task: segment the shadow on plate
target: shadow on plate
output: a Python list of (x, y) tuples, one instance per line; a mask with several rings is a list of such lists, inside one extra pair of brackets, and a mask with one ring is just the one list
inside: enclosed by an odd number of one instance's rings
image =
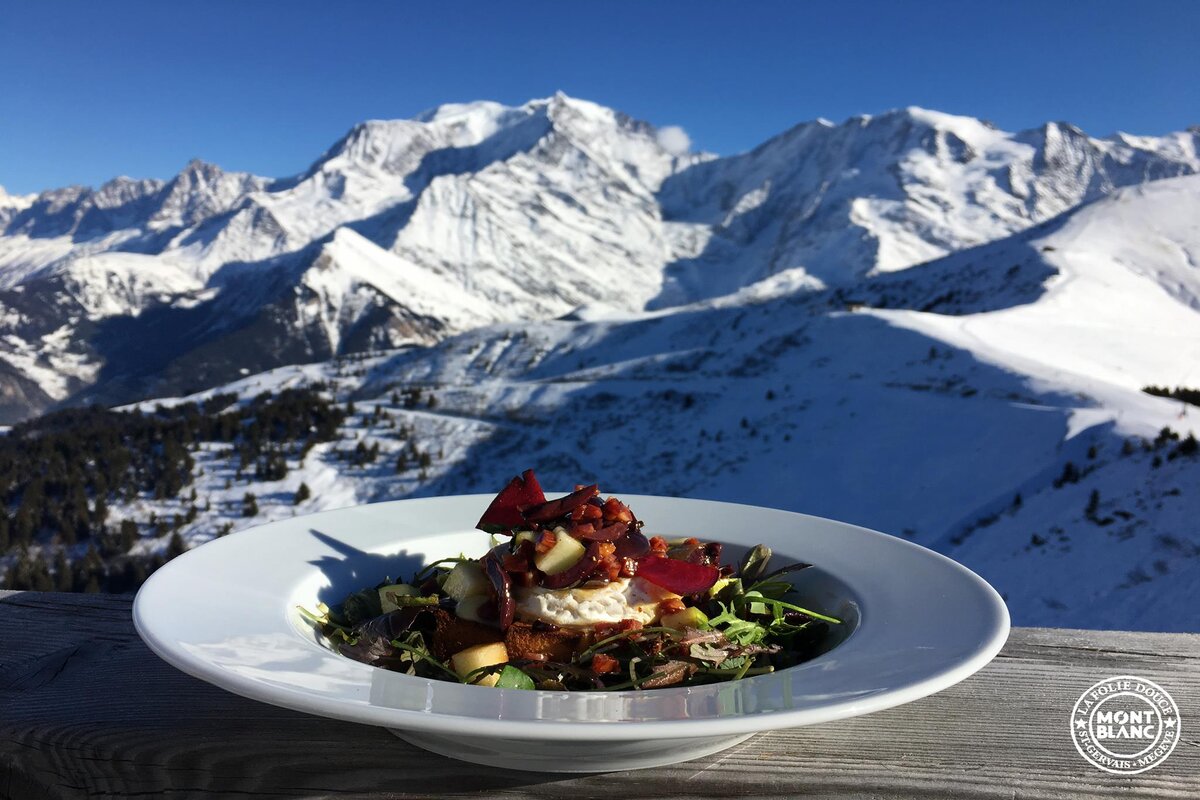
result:
[(425, 566), (425, 557), (404, 550), (388, 555), (365, 552), (334, 536), (311, 528), (310, 534), (342, 557), (324, 556), (308, 563), (315, 567), (326, 579), (326, 584), (317, 590), (317, 599), (331, 606), (341, 603), (350, 593), (375, 586), (386, 579), (392, 582), (406, 581)]

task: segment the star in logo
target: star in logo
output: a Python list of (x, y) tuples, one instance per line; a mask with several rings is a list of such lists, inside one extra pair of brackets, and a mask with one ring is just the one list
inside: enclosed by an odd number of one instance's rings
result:
[(1164, 720), (1164, 727), (1169, 729), (1173, 729), (1175, 727), (1177, 720), (1173, 718)]
[(1081, 729), (1086, 728), (1086, 724), (1085, 720), (1081, 718), (1076, 720), (1075, 725), (1076, 729)]

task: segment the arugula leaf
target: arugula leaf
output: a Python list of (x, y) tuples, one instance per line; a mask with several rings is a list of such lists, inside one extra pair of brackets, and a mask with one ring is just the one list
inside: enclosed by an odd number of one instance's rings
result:
[(833, 624), (841, 624), (841, 621), (835, 618), (815, 612), (793, 604), (780, 600), (772, 598), (762, 598), (760, 602), (751, 604), (764, 606), (771, 605), (784, 609), (795, 611), (816, 619)]
[(710, 627), (720, 630), (729, 640), (743, 646), (762, 642), (768, 635), (768, 629), (760, 623), (742, 618), (735, 613), (732, 606), (727, 606), (723, 603), (719, 603), (723, 613), (709, 619)]

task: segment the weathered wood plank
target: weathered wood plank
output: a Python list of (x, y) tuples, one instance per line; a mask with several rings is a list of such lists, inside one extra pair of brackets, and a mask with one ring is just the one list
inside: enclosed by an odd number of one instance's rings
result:
[[(952, 798), (1199, 797), (1200, 786), (1200, 635), (1018, 629), (997, 661), (965, 683), (917, 703), (862, 718), (759, 735), (726, 753), (680, 765), (646, 771), (575, 777), (513, 773), (456, 762), (421, 751), (378, 729), (313, 717), (244, 700), (179, 673), (150, 654), (132, 631), (129, 597), (17, 593), (0, 598), (0, 798), (301, 797), (397, 798), (447, 796), (612, 798), (791, 797), (937, 797)], [(1166, 762), (1146, 774), (1123, 778), (1097, 771), (1077, 754), (1068, 735), (1068, 717), (1078, 695), (1098, 679), (1129, 672), (1157, 681), (1171, 692), (1183, 711), (1184, 739)]]

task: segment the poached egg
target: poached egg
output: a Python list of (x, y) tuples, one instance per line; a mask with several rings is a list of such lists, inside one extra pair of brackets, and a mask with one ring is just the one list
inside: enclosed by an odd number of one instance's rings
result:
[(577, 628), (594, 626), (601, 623), (616, 623), (630, 618), (646, 625), (656, 622), (660, 615), (658, 607), (663, 600), (681, 597), (637, 576), (627, 579), (619, 579), (595, 588), (583, 587), (553, 590), (542, 587), (517, 588), (513, 591), (517, 616), (528, 621), (538, 620), (561, 627)]

